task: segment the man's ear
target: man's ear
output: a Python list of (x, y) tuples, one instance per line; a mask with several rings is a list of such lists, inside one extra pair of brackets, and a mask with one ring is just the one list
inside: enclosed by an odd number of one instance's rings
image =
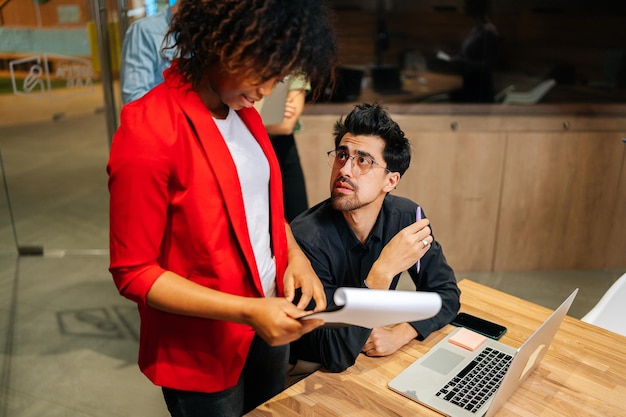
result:
[(387, 176), (386, 183), (382, 191), (389, 192), (396, 188), (400, 180), (400, 174), (397, 172), (391, 172), (387, 174)]

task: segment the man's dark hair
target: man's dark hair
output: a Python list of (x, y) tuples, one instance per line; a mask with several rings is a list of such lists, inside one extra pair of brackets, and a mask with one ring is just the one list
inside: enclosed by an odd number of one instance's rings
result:
[(304, 74), (313, 85), (322, 85), (324, 80), (332, 78), (337, 59), (337, 47), (328, 9), (322, 0), (180, 0), (179, 10), (174, 15), (167, 35), (174, 39), (179, 70), (193, 85), (197, 85), (207, 68), (218, 62), (226, 72), (248, 79), (257, 79), (262, 82), (289, 74)]
[(385, 143), (383, 151), (383, 156), (388, 170), (392, 172), (399, 172), (401, 177), (409, 167), (411, 158), (411, 146), (409, 141), (397, 123), (391, 119), (382, 106), (376, 104), (358, 104), (346, 117), (341, 119), (335, 124), (334, 131), (335, 149), (338, 147), (343, 137), (348, 133), (355, 135), (373, 136), (380, 137)]

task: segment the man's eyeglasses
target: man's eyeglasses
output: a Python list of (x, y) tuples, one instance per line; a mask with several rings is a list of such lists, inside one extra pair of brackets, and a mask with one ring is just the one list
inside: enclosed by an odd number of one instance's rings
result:
[(391, 172), (390, 170), (380, 165), (372, 158), (364, 155), (356, 155), (352, 156), (343, 150), (334, 150), (327, 152), (329, 166), (335, 168), (342, 168), (350, 158), (352, 161), (352, 168), (357, 174), (362, 175), (367, 174), (372, 168), (375, 165), (386, 170), (387, 172)]

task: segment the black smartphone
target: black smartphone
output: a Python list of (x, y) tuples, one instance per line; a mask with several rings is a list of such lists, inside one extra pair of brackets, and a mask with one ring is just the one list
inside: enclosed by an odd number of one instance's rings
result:
[(507, 330), (504, 326), (466, 313), (460, 312), (456, 317), (451, 324), (460, 327), (464, 327), (490, 338), (497, 340), (503, 336)]

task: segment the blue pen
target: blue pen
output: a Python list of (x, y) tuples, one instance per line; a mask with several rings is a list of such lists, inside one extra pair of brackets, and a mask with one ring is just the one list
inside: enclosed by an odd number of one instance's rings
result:
[[(416, 213), (416, 222), (422, 219), (421, 211), (419, 206), (417, 206)], [(416, 267), (418, 274), (420, 270), (420, 260), (418, 260), (416, 264)]]

